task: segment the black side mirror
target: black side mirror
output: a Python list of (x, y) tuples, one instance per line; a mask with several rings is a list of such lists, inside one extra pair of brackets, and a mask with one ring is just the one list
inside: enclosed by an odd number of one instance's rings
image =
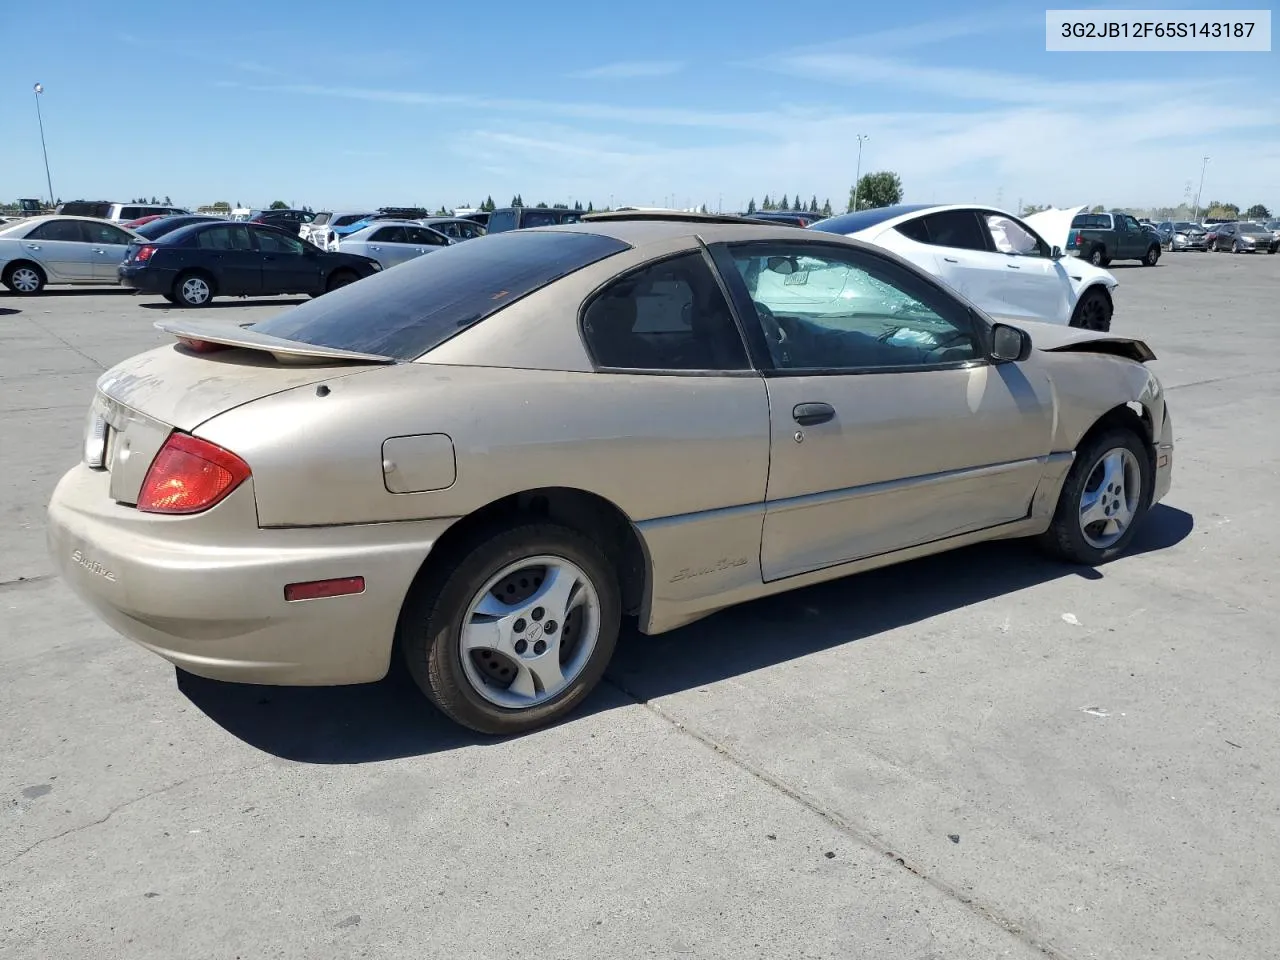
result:
[(992, 328), (992, 337), (991, 358), (997, 362), (1018, 362), (1026, 360), (1030, 356), (1032, 344), (1030, 335), (1021, 329), (1003, 324), (995, 324)]
[(1054, 245), (1051, 250), (1051, 259), (1056, 261), (1062, 259), (1064, 256), (1064, 252), (1060, 246)]

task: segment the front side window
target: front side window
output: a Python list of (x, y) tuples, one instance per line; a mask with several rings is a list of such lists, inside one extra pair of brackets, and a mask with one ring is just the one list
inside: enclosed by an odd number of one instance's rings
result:
[(689, 253), (638, 269), (616, 280), (590, 302), (583, 314), (582, 329), (588, 352), (599, 367), (662, 371), (699, 370), (742, 371), (750, 367), (742, 339), (720, 287), (701, 253)]
[(82, 227), (86, 241), (93, 244), (116, 245), (127, 245), (134, 239), (123, 230), (109, 223), (82, 222)]
[(264, 253), (287, 255), (302, 255), (305, 249), (302, 240), (268, 230), (254, 230), (259, 250)]
[(930, 243), (934, 245), (987, 252), (989, 248), (988, 240), (984, 235), (984, 228), (974, 210), (948, 210), (932, 214), (923, 218), (926, 223)]
[(521, 228), (530, 228), (553, 225), (558, 221), (557, 215), (549, 210), (525, 208), (520, 223)]
[(68, 220), (51, 220), (38, 226), (28, 233), (25, 239), (30, 240), (62, 241), (69, 242), (88, 242), (87, 236), (83, 234), (80, 225), (82, 221)]
[(406, 228), (408, 242), (420, 245), (443, 246), (448, 246), (447, 238), (433, 229), (421, 228)]
[(824, 372), (904, 368), (968, 362), (984, 356), (968, 308), (907, 270), (882, 258), (856, 251), (804, 243), (771, 243), (730, 246), (730, 253), (755, 308), (774, 366), (781, 370)]
[(1006, 215), (993, 213), (985, 215), (985, 222), (997, 251), (1003, 253), (1023, 256), (1046, 257), (1050, 254), (1041, 239), (1018, 221)]

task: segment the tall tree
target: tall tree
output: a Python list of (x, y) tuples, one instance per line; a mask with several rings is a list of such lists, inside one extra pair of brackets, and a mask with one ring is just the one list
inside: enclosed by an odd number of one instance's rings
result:
[(854, 189), (850, 190), (849, 211), (854, 209), (855, 195), (858, 210), (889, 206), (902, 202), (902, 185), (899, 175), (890, 171), (880, 171), (863, 175)]
[[(1105, 205), (1098, 204), (1090, 208), (1089, 212), (1093, 214), (1099, 214), (1105, 212)], [(1043, 207), (1040, 209), (1048, 209)]]
[(819, 213), (819, 207), (816, 199), (816, 195), (812, 195), (808, 208), (808, 212), (815, 214)]
[(699, 212), (703, 215), (708, 215), (708, 209), (705, 203), (700, 206)]
[(275, 200), (270, 205), (269, 209), (276, 210), (289, 209), (288, 204), (281, 200)]
[(834, 213), (829, 199), (828, 197), (824, 202), (820, 212), (825, 217), (830, 217)]
[(1231, 203), (1225, 203), (1218, 201), (1211, 201), (1207, 206), (1207, 211), (1204, 216), (1215, 218), (1223, 218), (1236, 219), (1239, 215), (1239, 207)]
[(785, 193), (780, 201), (777, 209), (785, 211), (790, 209), (788, 197)]
[(1262, 220), (1269, 219), (1271, 215), (1269, 210), (1264, 204), (1254, 204), (1245, 212), (1245, 216), (1249, 219), (1257, 219)]
[(166, 205), (172, 205), (172, 202), (168, 194), (164, 198), (163, 203)]
[(770, 211), (774, 209), (774, 204), (767, 193), (762, 200), (760, 209), (764, 211)]
[(757, 210), (754, 198), (753, 196), (749, 201), (747, 206), (746, 213), (749, 215), (756, 213)]
[(487, 212), (493, 212), (496, 208), (495, 204), (491, 195), (487, 195), (485, 202), (481, 206), (480, 210)]
[(589, 201), (586, 211), (588, 213), (594, 213), (593, 203)]

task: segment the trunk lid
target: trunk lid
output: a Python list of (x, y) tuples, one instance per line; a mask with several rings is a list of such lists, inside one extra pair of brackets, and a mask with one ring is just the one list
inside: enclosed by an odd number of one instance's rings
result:
[[(179, 343), (154, 349), (118, 364), (100, 377), (86, 428), (85, 460), (91, 462), (96, 430), (101, 436), (101, 466), (111, 474), (110, 496), (126, 505), (135, 503), (148, 467), (173, 428), (191, 433), (207, 420), (244, 404), (288, 390), (318, 384), (371, 370), (390, 362), (384, 358), (355, 359), (343, 351), (329, 351), (340, 356), (325, 356), (325, 349), (304, 344), (281, 347), (273, 338), (257, 335), (258, 345), (252, 332), (215, 321), (166, 321), (156, 326), (180, 328), (193, 342), (214, 343), (225, 348), (203, 354)], [(226, 344), (225, 340), (244, 341), (244, 345)]]

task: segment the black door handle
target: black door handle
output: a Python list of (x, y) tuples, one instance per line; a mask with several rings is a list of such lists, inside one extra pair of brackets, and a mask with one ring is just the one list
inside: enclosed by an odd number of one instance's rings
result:
[(813, 425), (822, 423), (832, 420), (835, 415), (835, 410), (831, 405), (823, 402), (811, 402), (796, 405), (793, 409), (793, 419), (800, 425)]

